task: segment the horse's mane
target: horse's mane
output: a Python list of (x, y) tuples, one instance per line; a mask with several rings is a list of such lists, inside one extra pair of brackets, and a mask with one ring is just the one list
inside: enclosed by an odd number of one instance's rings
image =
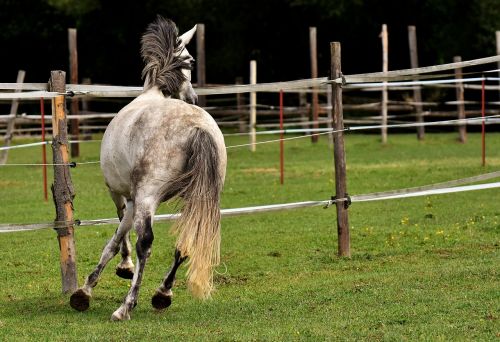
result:
[(184, 58), (179, 56), (180, 52), (183, 47), (178, 37), (178, 30), (174, 22), (168, 19), (158, 16), (156, 20), (149, 25), (141, 40), (141, 54), (145, 63), (145, 66), (142, 72), (142, 77), (145, 81), (144, 86), (145, 91), (155, 86), (159, 88), (165, 96), (177, 95), (182, 84), (186, 80), (181, 69), (191, 69), (190, 65)]

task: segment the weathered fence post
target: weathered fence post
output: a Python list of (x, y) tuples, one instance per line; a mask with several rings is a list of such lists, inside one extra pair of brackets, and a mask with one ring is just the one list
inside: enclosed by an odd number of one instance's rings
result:
[[(317, 32), (316, 27), (309, 27), (310, 49), (311, 73), (311, 78), (318, 78), (317, 52)], [(317, 129), (319, 128), (318, 117), (319, 108), (319, 104), (317, 88), (313, 86), (312, 91), (312, 117), (314, 133), (317, 133)], [(318, 135), (313, 134), (311, 137), (311, 141), (315, 144), (318, 140)]]
[[(335, 131), (333, 134), (334, 144), (335, 187), (336, 193), (335, 199), (347, 198), (346, 171), (346, 167), (343, 128), (344, 130), (343, 117), (342, 94), (342, 88), (340, 84), (333, 82), (331, 86), (332, 90), (333, 118), (333, 123)], [(350, 236), (348, 218), (348, 201), (340, 201), (336, 202), (337, 216), (338, 240), (338, 252), (339, 256), (347, 257), (351, 257), (350, 248)], [(342, 76), (341, 69), (341, 46), (339, 42), (330, 42), (331, 60), (331, 80), (335, 80)]]
[(482, 120), (481, 124), (482, 148), (482, 166), (485, 167), (486, 163), (486, 151), (485, 130), (485, 78), (483, 74), (482, 76), (481, 89), (481, 112)]
[[(414, 26), (408, 26), (409, 43), (410, 55), (411, 68), (418, 68), (418, 53), (417, 46), (416, 27)], [(423, 123), (423, 117), (422, 113), (423, 111), (421, 91), (421, 86), (417, 85), (413, 87), (413, 99), (415, 103), (414, 105), (416, 113), (416, 122), (419, 124)], [(423, 140), (425, 135), (425, 131), (424, 126), (417, 126), (417, 140)]]
[[(458, 119), (462, 120), (466, 118), (465, 112), (464, 95), (464, 86), (462, 82), (459, 81), (462, 79), (462, 68), (455, 68), (455, 78), (457, 79), (456, 88), (457, 110), (458, 115)], [(459, 141), (462, 143), (466, 143), (467, 139), (467, 129), (465, 123), (458, 123), (459, 135)], [(461, 56), (455, 56), (453, 59), (454, 62), (462, 62)]]
[[(58, 236), (60, 251), (60, 261), (62, 280), (62, 292), (65, 293), (73, 292), (77, 287), (76, 252), (74, 239), (73, 214), (73, 199), (75, 195), (69, 168), (68, 147), (67, 126), (65, 102), (65, 95), (56, 96), (52, 101), (52, 114), (53, 140), (52, 144), (54, 171), (54, 181), (52, 189), (56, 212), (55, 226), (64, 226), (56, 229)], [(49, 86), (50, 91), (65, 94), (65, 71), (52, 71)]]
[[(305, 112), (306, 113), (310, 112), (310, 106), (307, 102), (307, 94), (303, 92), (302, 92), (300, 93), (299, 94), (299, 108), (304, 108)], [(311, 127), (308, 123), (309, 119), (307, 115), (308, 114), (301, 114), (300, 115), (300, 119), (303, 124), (302, 123), (302, 128), (305, 130), (304, 135), (308, 135), (311, 133), (308, 129)]]
[[(382, 96), (381, 115), (382, 119), (381, 138), (383, 144), (387, 143), (387, 126), (388, 104), (388, 92), (386, 83), (384, 80), (382, 88)], [(388, 38), (387, 25), (383, 23), (382, 28), (381, 36), (382, 44), (382, 49), (383, 55), (382, 62), (382, 70), (384, 73), (388, 71)]]
[[(4, 141), (4, 146), (9, 147), (14, 134), (16, 118), (17, 113), (19, 104), (19, 99), (13, 99), (11, 103), (10, 115), (15, 115), (8, 122), (5, 136)], [(0, 164), (4, 165), (7, 161), (8, 155), (9, 150), (7, 149), (2, 151), (0, 158)], [(16, 83), (23, 83), (25, 76), (25, 70), (19, 70), (18, 73)], [(19, 92), (22, 90), (17, 88), (15, 92)]]
[[(332, 105), (332, 89), (331, 87), (327, 87), (327, 123), (328, 121), (327, 126), (331, 131), (333, 131), (333, 127), (332, 122), (333, 124)], [(330, 133), (328, 136), (329, 145), (333, 147), (333, 135)]]
[[(80, 114), (89, 114), (89, 101), (87, 98), (83, 98), (80, 102), (81, 102), (81, 109)], [(91, 140), (91, 134), (92, 128), (89, 128), (82, 130), (83, 140)], [(91, 85), (91, 78), (83, 78), (81, 84), (86, 85)]]
[[(77, 41), (77, 30), (74, 28), (68, 28), (69, 55), (70, 75), (70, 83), (74, 84), (78, 84), (78, 64)], [(77, 142), (79, 139), (79, 121), (76, 117), (70, 120), (70, 127), (72, 140), (76, 140), (76, 142), (72, 143), (70, 149), (71, 153), (71, 157), (79, 157), (79, 143)], [(78, 99), (74, 97), (71, 100), (71, 115), (79, 115), (79, 110)]]
[[(496, 54), (499, 55), (500, 55), (500, 31), (496, 31)], [(500, 71), (500, 61), (498, 62), (497, 63), (497, 67)], [(498, 77), (500, 77), (500, 72), (499, 70)], [(499, 83), (500, 85), (500, 80)]]
[[(204, 24), (200, 23), (201, 24), (197, 24), (196, 35), (197, 57), (196, 62), (197, 60), (197, 87), (201, 88), (205, 86), (206, 82), (206, 76), (205, 53), (205, 28)], [(198, 106), (202, 107), (206, 107), (206, 100), (205, 96), (198, 96)]]
[[(253, 153), (256, 149), (256, 107), (257, 103), (256, 98), (256, 91), (252, 91), (250, 94), (250, 141), (251, 145), (250, 148)], [(250, 61), (250, 84), (255, 85), (257, 82), (257, 64), (255, 60)]]
[[(239, 117), (239, 132), (242, 133), (246, 133), (248, 125), (246, 124), (247, 120), (247, 116), (245, 114), (241, 114)], [(243, 94), (237, 92), (236, 97), (236, 107), (238, 112), (242, 111), (243, 109), (244, 101)], [(240, 77), (236, 77), (235, 82), (236, 85), (240, 85), (243, 84), (243, 77), (239, 76)]]

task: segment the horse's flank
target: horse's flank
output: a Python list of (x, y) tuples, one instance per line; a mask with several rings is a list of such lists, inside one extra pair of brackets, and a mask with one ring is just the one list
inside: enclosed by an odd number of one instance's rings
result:
[(209, 133), (214, 139), (220, 153), (220, 172), (223, 178), (225, 174), (226, 158), (223, 137), (217, 125), (211, 116), (199, 107), (191, 105), (177, 99), (165, 98), (158, 88), (154, 87), (138, 97), (120, 111), (110, 124), (102, 140), (113, 140), (113, 145), (103, 144), (101, 152), (101, 165), (108, 187), (129, 199), (134, 198), (139, 190), (150, 194), (156, 192), (158, 200), (165, 199), (162, 193), (166, 191), (170, 181), (175, 178), (183, 171), (186, 160), (186, 143), (195, 128), (199, 128)]

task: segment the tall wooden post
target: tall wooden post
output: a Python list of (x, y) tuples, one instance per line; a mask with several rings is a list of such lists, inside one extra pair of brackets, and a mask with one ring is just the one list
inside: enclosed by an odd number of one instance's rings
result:
[[(344, 129), (343, 118), (342, 95), (342, 90), (341, 85), (332, 82), (333, 123), (335, 131), (337, 132), (333, 133), (334, 145), (335, 187), (336, 193), (336, 199), (347, 198), (346, 171), (346, 166), (343, 129)], [(348, 202), (336, 202), (337, 216), (338, 240), (338, 256), (350, 257), (350, 235), (348, 217)], [(339, 42), (330, 42), (331, 60), (331, 81), (341, 77), (341, 46)]]
[(280, 110), (279, 108), (280, 126), (280, 179), (280, 184), (283, 185), (284, 183), (284, 129), (283, 122), (284, 124), (283, 109), (284, 104), (283, 95), (283, 90), (280, 90), (279, 95), (279, 104)]
[[(53, 140), (52, 145), (54, 169), (54, 182), (52, 186), (53, 197), (56, 209), (56, 214), (55, 225), (64, 227), (56, 229), (58, 236), (60, 251), (60, 261), (62, 280), (62, 292), (65, 293), (73, 292), (77, 287), (76, 252), (74, 239), (73, 214), (73, 199), (75, 195), (69, 168), (67, 125), (65, 103), (65, 95), (56, 96), (52, 101), (52, 114)], [(65, 94), (65, 71), (52, 71), (49, 83), (50, 91)]]
[[(247, 115), (243, 114), (239, 116), (239, 133), (243, 133), (247, 132), (247, 129), (248, 125), (246, 124), (247, 120)], [(244, 101), (243, 94), (237, 92), (236, 97), (236, 107), (238, 112), (242, 111), (243, 109)], [(236, 85), (240, 85), (243, 84), (243, 77), (239, 76), (240, 77), (236, 77), (235, 82)]]
[[(388, 92), (386, 83), (385, 81), (382, 90), (382, 96), (381, 115), (382, 119), (381, 138), (383, 144), (387, 143), (387, 128), (388, 102)], [(388, 38), (387, 25), (383, 23), (382, 28), (381, 36), (382, 42), (382, 47), (383, 55), (382, 62), (383, 60), (382, 70), (384, 73), (388, 71)]]
[(484, 167), (486, 164), (486, 152), (485, 131), (485, 78), (483, 74), (482, 79), (483, 77), (481, 84), (481, 110), (482, 122), (481, 126), (482, 146), (482, 166)]
[[(464, 94), (464, 86), (462, 82), (456, 82), (456, 91), (457, 107), (458, 119), (465, 119), (466, 117), (465, 113)], [(459, 141), (462, 143), (466, 143), (467, 139), (467, 129), (465, 123), (458, 123), (459, 135)], [(462, 79), (462, 68), (456, 68), (455, 71), (455, 78), (458, 80)], [(463, 61), (462, 60), (461, 56), (456, 56), (452, 59), (455, 63)]]
[[(311, 71), (311, 78), (318, 78), (317, 52), (317, 32), (316, 27), (309, 27), (310, 49)], [(319, 128), (318, 120), (319, 104), (317, 88), (314, 86), (312, 94), (312, 117), (313, 124), (312, 126), (314, 130)], [(319, 135), (312, 135), (311, 138), (313, 143), (317, 143)], [(314, 132), (317, 133), (317, 131)]]
[[(9, 120), (7, 124), (6, 133), (4, 139), (4, 146), (9, 147), (12, 140), (15, 128), (16, 117), (14, 116)], [(18, 115), (17, 114), (19, 103), (19, 99), (13, 99), (11, 103), (10, 114)], [(2, 150), (0, 157), (0, 165), (4, 165), (7, 161), (8, 155), (9, 150)], [(25, 70), (19, 70), (18, 73), (16, 83), (23, 83), (25, 76)], [(22, 90), (17, 88), (15, 92), (19, 92)]]
[[(89, 103), (88, 99), (84, 98), (83, 98), (81, 102), (82, 104), (82, 111), (84, 114), (88, 114), (89, 110)], [(89, 78), (83, 78), (82, 80), (82, 84), (86, 85), (90, 85), (91, 83), (91, 79)]]
[[(417, 47), (416, 26), (408, 26), (408, 30), (409, 44), (410, 54), (411, 68), (418, 68), (418, 52)], [(413, 86), (413, 99), (415, 103), (414, 107), (416, 112), (416, 121), (418, 124), (423, 123), (423, 111), (421, 91), (421, 86)], [(423, 140), (425, 135), (425, 130), (424, 126), (417, 126), (417, 140)]]
[[(206, 78), (205, 55), (205, 28), (204, 24), (199, 23), (201, 24), (197, 24), (196, 36), (197, 56), (197, 87), (204, 87), (206, 83)], [(201, 108), (206, 106), (206, 100), (205, 96), (198, 96), (198, 104)]]
[[(328, 118), (327, 125), (328, 129), (332, 130), (333, 132), (333, 118), (332, 111), (333, 113), (332, 106), (333, 106), (332, 101), (332, 88), (328, 86), (327, 91), (327, 108), (328, 106), (327, 113), (327, 120)], [(329, 133), (328, 138), (330, 147), (331, 146), (333, 146), (333, 135)]]
[[(77, 41), (77, 30), (74, 28), (69, 28), (68, 31), (69, 53), (70, 75), (70, 83), (74, 84), (78, 84), (78, 64)], [(79, 120), (75, 118), (70, 120), (70, 125), (72, 140), (79, 140)], [(78, 102), (78, 98), (71, 98), (71, 115), (79, 115)], [(79, 157), (79, 144), (80, 143), (76, 142), (71, 145), (71, 157)]]
[[(305, 113), (308, 113), (310, 110), (310, 104), (307, 103), (307, 95), (305, 92), (301, 92), (300, 94), (299, 92), (299, 107), (300, 109), (304, 109)], [(304, 130), (304, 135), (308, 135), (311, 133), (308, 129), (311, 127), (308, 123), (309, 119), (307, 115), (301, 113), (300, 115), (300, 119), (302, 123), (302, 127), (305, 131)]]
[[(250, 148), (253, 153), (256, 149), (256, 115), (257, 117), (256, 110), (257, 100), (255, 91), (250, 93), (250, 144), (251, 142)], [(257, 64), (255, 60), (250, 61), (250, 84), (257, 84)]]
[[(500, 55), (500, 31), (496, 31), (496, 54), (499, 55)], [(497, 63), (497, 67), (500, 71), (500, 61), (498, 62)], [(499, 70), (498, 77), (500, 77), (500, 72)], [(499, 83), (500, 85), (500, 80)], [(499, 94), (500, 96), (500, 93)]]

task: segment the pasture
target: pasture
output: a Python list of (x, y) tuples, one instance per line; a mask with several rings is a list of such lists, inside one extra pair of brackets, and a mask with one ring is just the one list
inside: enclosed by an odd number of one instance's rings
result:
[[(174, 238), (169, 233), (170, 223), (156, 223), (152, 255), (147, 264), (138, 305), (128, 322), (109, 322), (109, 316), (125, 296), (129, 282), (114, 275), (115, 258), (104, 272), (87, 312), (76, 312), (69, 307), (69, 297), (60, 293), (59, 251), (55, 232), (49, 229), (30, 232), (0, 234), (0, 340), (46, 340), (55, 341), (78, 340), (142, 341), (161, 340), (233, 340), (237, 341), (262, 340), (496, 340), (500, 335), (500, 286), (499, 269), (500, 197), (497, 189), (463, 193), (353, 204), (349, 209), (352, 259), (337, 258), (335, 209), (312, 208), (227, 218), (222, 219), (221, 265), (215, 277), (217, 290), (212, 300), (202, 302), (191, 297), (185, 288), (183, 267), (179, 273), (172, 306), (164, 312), (154, 312), (149, 301), (172, 261)], [(378, 135), (346, 135), (346, 148), (348, 192), (353, 195), (423, 185), (471, 176), (500, 169), (500, 133), (487, 133), (487, 167), (481, 167), (480, 134), (469, 134), (467, 145), (458, 143), (454, 133), (427, 134), (425, 141), (417, 142), (414, 134), (390, 135), (388, 145), (380, 145)], [(258, 145), (255, 154), (243, 148), (228, 150), (228, 169), (221, 208), (230, 208), (301, 201), (329, 199), (334, 193), (332, 150), (323, 136), (315, 146), (307, 138), (285, 142), (285, 185), (279, 185), (279, 144)], [(43, 199), (40, 167), (1, 167), (0, 172), (0, 223), (51, 222), (55, 215), (52, 201), (45, 203)], [(98, 165), (81, 165), (71, 171), (76, 190), (75, 217), (82, 220), (115, 217), (115, 208), (107, 193)], [(115, 225), (75, 228), (79, 285), (97, 263), (102, 248), (114, 231)], [(41, 163), (40, 148), (10, 151), (9, 163)], [(93, 161), (99, 158), (99, 143), (80, 144), (81, 156), (77, 161)], [(247, 137), (230, 137), (225, 141), (228, 146), (247, 142)], [(161, 214), (175, 210), (175, 202), (161, 206)]]

